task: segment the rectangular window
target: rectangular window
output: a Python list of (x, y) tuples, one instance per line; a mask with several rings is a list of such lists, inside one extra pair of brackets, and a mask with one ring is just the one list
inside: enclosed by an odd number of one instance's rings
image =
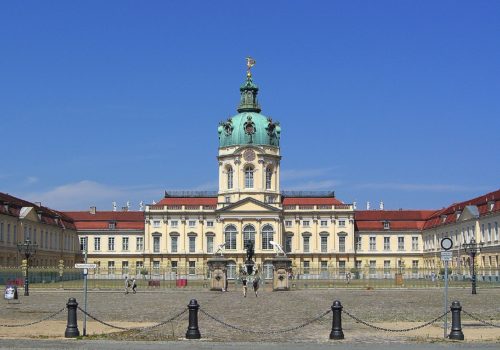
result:
[(178, 236), (172, 236), (171, 239), (171, 252), (173, 253), (177, 253), (178, 251)]
[(189, 236), (189, 251), (190, 253), (194, 253), (196, 250), (196, 237), (194, 236)]
[(142, 237), (136, 237), (136, 251), (142, 252), (144, 248), (144, 238)]
[(385, 221), (383, 226), (385, 230), (386, 228), (386, 230), (390, 229), (390, 223), (387, 221)]
[(369, 247), (370, 251), (376, 251), (376, 237), (369, 237)]
[(419, 244), (418, 237), (412, 237), (412, 250), (414, 251), (418, 251), (419, 249)]
[(0, 241), (2, 241), (3, 243), (4, 237), (4, 223), (2, 223), (4, 222), (0, 223)]
[(13, 243), (17, 243), (17, 225), (14, 225), (13, 228)]
[(488, 223), (488, 230), (487, 232), (488, 242), (491, 242), (492, 237), (491, 232), (491, 223)]
[(115, 229), (116, 225), (116, 223), (114, 222), (109, 222), (108, 225), (108, 229)]
[(370, 275), (374, 275), (376, 272), (376, 261), (374, 260), (370, 260), (369, 263), (369, 273)]
[(212, 221), (207, 221), (206, 223), (207, 227), (211, 227), (210, 228), (214, 227), (214, 222)]
[(362, 237), (360, 236), (355, 236), (355, 243), (356, 251), (362, 251)]
[(290, 220), (286, 220), (285, 223), (285, 227), (292, 227), (292, 221)]
[(162, 238), (158, 236), (154, 236), (153, 239), (153, 252), (155, 253), (159, 253), (160, 251), (160, 238)]
[(232, 197), (228, 196), (225, 196), (225, 203), (230, 203), (231, 202), (230, 199)]
[(328, 237), (326, 236), (322, 236), (320, 237), (321, 241), (321, 252), (326, 253), (328, 250)]
[(7, 224), (7, 243), (10, 243), (10, 239), (11, 235), (10, 234), (11, 228), (11, 224)]
[(115, 249), (115, 238), (113, 237), (108, 237), (108, 251), (114, 251)]
[(321, 227), (327, 227), (328, 225), (328, 221), (326, 220), (321, 220), (320, 223)]
[(159, 228), (160, 226), (160, 220), (154, 220), (153, 223), (153, 227), (155, 228)]
[(289, 235), (286, 236), (285, 247), (285, 252), (287, 253), (291, 253), (292, 249), (292, 240), (293, 236)]
[(88, 237), (80, 237), (80, 250), (83, 252), (87, 251), (88, 247)]
[(310, 273), (310, 262), (306, 260), (307, 261), (303, 261), (303, 274), (305, 275), (309, 275)]
[(302, 222), (302, 226), (305, 227), (309, 227), (310, 223), (309, 220), (305, 220)]
[(498, 222), (495, 222), (495, 241), (498, 241), (499, 239), (499, 233), (498, 226)]
[(189, 261), (189, 272), (188, 270), (189, 275), (195, 275), (196, 273), (196, 261)]
[(303, 236), (303, 247), (304, 253), (306, 253), (310, 252), (310, 238), (309, 236), (305, 236), (304, 238)]
[(160, 272), (160, 261), (153, 261), (153, 274), (158, 275)]
[(144, 261), (136, 261), (136, 273), (139, 274), (144, 267), (143, 262)]
[(101, 249), (101, 238), (99, 237), (95, 237), (94, 240), (94, 251), (100, 251)]
[(113, 261), (108, 261), (108, 274), (114, 274), (115, 272), (115, 262)]
[(178, 264), (178, 262), (176, 261), (172, 261), (171, 264), (172, 272), (176, 274), (177, 274)]
[(385, 277), (389, 276), (390, 274), (390, 260), (384, 260), (384, 273)]
[(398, 251), (404, 251), (405, 249), (405, 241), (404, 237), (398, 237)]
[(340, 262), (339, 260), (339, 273), (343, 275), (345, 275), (346, 271), (346, 261), (341, 260)]
[(211, 253), (215, 252), (213, 251), (214, 247), (213, 248), (214, 240), (214, 236), (207, 236), (207, 253)]
[(122, 261), (122, 274), (128, 274), (129, 272), (129, 265), (128, 261)]
[(129, 237), (123, 237), (122, 240), (122, 251), (128, 251), (129, 249)]
[(188, 223), (189, 227), (193, 228), (194, 227), (196, 226), (196, 220), (189, 220)]
[(384, 237), (384, 251), (390, 251), (390, 237)]
[(343, 220), (340, 220), (338, 221), (339, 227), (345, 227), (346, 226), (345, 223), (347, 221)]
[(342, 236), (340, 237), (339, 238), (339, 252), (345, 252), (346, 250), (345, 240), (346, 238)]
[(171, 220), (171, 227), (173, 228), (177, 228), (178, 226), (178, 221), (176, 220)]
[(356, 260), (355, 263), (355, 267), (357, 270), (361, 270), (362, 266), (362, 261), (360, 260)]
[(413, 274), (417, 274), (418, 272), (418, 267), (419, 269), (418, 262), (420, 261), (416, 260), (412, 260), (412, 272)]

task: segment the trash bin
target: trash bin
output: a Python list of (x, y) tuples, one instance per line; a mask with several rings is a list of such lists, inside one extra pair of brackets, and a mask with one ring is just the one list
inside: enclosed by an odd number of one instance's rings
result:
[(187, 284), (187, 279), (177, 279), (176, 282), (176, 287), (185, 287)]
[(5, 289), (4, 295), (4, 299), (9, 300), (16, 300), (18, 299), (18, 295), (17, 286), (13, 285), (7, 285)]

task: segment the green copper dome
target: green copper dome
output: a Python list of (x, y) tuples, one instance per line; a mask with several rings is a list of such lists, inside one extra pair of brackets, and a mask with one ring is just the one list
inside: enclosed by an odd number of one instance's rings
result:
[(279, 142), (281, 129), (278, 122), (273, 122), (272, 119), (260, 114), (261, 108), (257, 101), (258, 87), (254, 84), (250, 73), (248, 73), (246, 82), (240, 88), (241, 97), (240, 104), (237, 110), (238, 114), (219, 124), (218, 130), (219, 138), (219, 147), (224, 147), (238, 145), (254, 144), (255, 145), (269, 145), (279, 147)]

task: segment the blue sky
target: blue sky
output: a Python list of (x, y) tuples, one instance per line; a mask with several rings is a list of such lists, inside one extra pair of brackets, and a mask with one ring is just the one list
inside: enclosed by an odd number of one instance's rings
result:
[(0, 191), (62, 210), (84, 210), (95, 204), (99, 210), (110, 210), (112, 200), (123, 206), (128, 199), (135, 210), (141, 200), (148, 203), (162, 198), (164, 190), (217, 190), (217, 123), (236, 113), (240, 85), (245, 79), (245, 56), (255, 57), (254, 80), (260, 87), (261, 112), (281, 122), (282, 190), (335, 190), (338, 199), (364, 207), (367, 200), (376, 208), (382, 199), (386, 209), (436, 209), (498, 189), (500, 169), (499, 141), (500, 119), (500, 1), (259, 1), (246, 2), (228, 1), (96, 1), (4, 2), (0, 7), (0, 128), (2, 144), (0, 175)]

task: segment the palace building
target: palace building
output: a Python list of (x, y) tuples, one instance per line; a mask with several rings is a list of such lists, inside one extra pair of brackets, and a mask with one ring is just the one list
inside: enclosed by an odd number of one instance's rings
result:
[(218, 249), (229, 259), (228, 278), (234, 278), (245, 259), (247, 242), (252, 241), (255, 251), (255, 261), (266, 279), (273, 274), (271, 260), (276, 254), (270, 241), (278, 243), (292, 260), (293, 273), (314, 278), (331, 278), (353, 270), (369, 277), (385, 278), (397, 271), (406, 273), (408, 277), (420, 278), (441, 266), (439, 240), (451, 236), (456, 243), (453, 249), (454, 259), (451, 265), (465, 271), (468, 257), (461, 245), (474, 237), (485, 244), (478, 263), (498, 277), (500, 248), (498, 226), (500, 215), (500, 191), (495, 192), (439, 210), (357, 210), (353, 204), (346, 203), (336, 198), (334, 192), (283, 192), (280, 186), (280, 148), (281, 124), (262, 114), (258, 99), (259, 88), (253, 81), (249, 65), (245, 82), (240, 88), (240, 101), (236, 114), (218, 125), (218, 190), (213, 192), (165, 192), (164, 198), (154, 204), (146, 205), (144, 212), (97, 212), (94, 207), (88, 212), (67, 212), (74, 220), (83, 246), (88, 248), (88, 261), (97, 263), (105, 274), (139, 274), (141, 270), (159, 278), (174, 278), (179, 275), (204, 276), (207, 272), (207, 261)]
[(162, 200), (146, 206), (144, 211), (98, 211), (93, 206), (89, 211), (62, 213), (3, 194), (0, 199), (0, 266), (18, 266), (16, 244), (31, 236), (39, 245), (41, 254), (36, 257), (37, 264), (55, 265), (60, 258), (69, 264), (82, 255), (74, 250), (77, 245), (75, 228), (80, 238), (81, 249), (88, 252), (87, 261), (98, 265), (96, 272), (118, 278), (124, 275), (150, 274), (151, 278), (174, 278), (184, 275), (200, 278), (208, 274), (207, 260), (220, 250), (229, 261), (227, 276), (234, 279), (246, 257), (246, 245), (252, 241), (255, 252), (254, 260), (265, 278), (271, 278), (273, 273), (271, 259), (277, 255), (272, 242), (280, 245), (292, 262), (292, 272), (304, 278), (336, 278), (351, 270), (370, 278), (387, 278), (397, 271), (409, 278), (422, 278), (442, 267), (440, 240), (448, 236), (454, 241), (452, 267), (454, 273), (469, 274), (470, 259), (465, 248), (473, 237), (482, 248), (475, 262), (485, 279), (500, 281), (500, 237), (498, 225), (500, 218), (500, 190), (438, 210), (359, 210), (354, 205), (340, 201), (333, 192), (282, 191), (280, 186), (281, 140), (282, 131), (280, 123), (262, 114), (258, 99), (259, 88), (253, 81), (250, 69), (254, 62), (249, 61), (246, 78), (240, 89), (240, 102), (235, 115), (217, 126), (219, 145), (217, 152), (218, 190), (213, 192), (165, 192)]

